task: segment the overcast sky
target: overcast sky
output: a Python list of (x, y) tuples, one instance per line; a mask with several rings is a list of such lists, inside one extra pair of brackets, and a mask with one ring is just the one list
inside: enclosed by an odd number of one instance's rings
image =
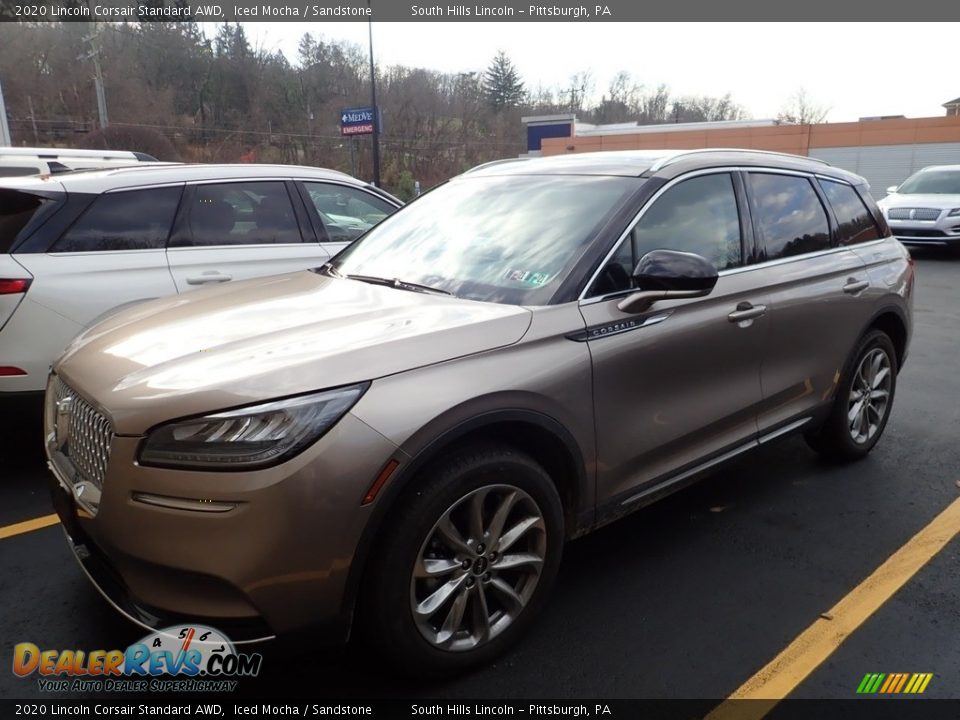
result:
[[(575, 72), (591, 70), (598, 98), (616, 72), (626, 70), (648, 88), (664, 82), (674, 95), (722, 95), (728, 92), (754, 118), (773, 118), (801, 86), (813, 102), (829, 108), (828, 121), (837, 122), (878, 115), (943, 116), (942, 103), (960, 96), (960, 60), (943, 49), (955, 46), (960, 23), (903, 24), (795, 23), (464, 23), (373, 23), (374, 47), (378, 64), (399, 64), (448, 72), (483, 71), (498, 50), (503, 49), (515, 63), (528, 88), (563, 86)], [(252, 42), (270, 49), (280, 49), (295, 63), (297, 44), (303, 33), (351, 41), (367, 49), (367, 23), (342, 22), (314, 23), (277, 22), (273, 23), (244, 23)], [(923, 47), (941, 50), (911, 59), (903, 52), (907, 38)]]

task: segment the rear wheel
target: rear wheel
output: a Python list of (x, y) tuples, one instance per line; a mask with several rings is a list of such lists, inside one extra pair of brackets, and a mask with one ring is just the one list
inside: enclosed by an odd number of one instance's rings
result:
[(835, 400), (829, 416), (816, 434), (807, 436), (808, 444), (827, 458), (844, 461), (855, 460), (865, 456), (875, 445), (883, 433), (893, 404), (898, 369), (896, 352), (890, 337), (880, 330), (872, 330), (862, 338), (840, 380)]
[(556, 490), (545, 470), (529, 457), (504, 446), (468, 449), (451, 456), (425, 475), (415, 491), (399, 501), (395, 511), (398, 517), (386, 531), (369, 570), (363, 603), (367, 610), (361, 620), (365, 634), (404, 671), (414, 674), (451, 673), (489, 661), (515, 641), (542, 607), (557, 572), (563, 541), (563, 512)]

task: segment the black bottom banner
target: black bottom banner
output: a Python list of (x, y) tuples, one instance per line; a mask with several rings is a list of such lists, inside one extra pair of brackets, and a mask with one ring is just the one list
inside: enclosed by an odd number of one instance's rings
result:
[(960, 701), (926, 698), (869, 698), (845, 700), (787, 700), (779, 702), (756, 700), (627, 700), (623, 699), (451, 700), (410, 699), (370, 700), (347, 699), (337, 700), (237, 700), (214, 697), (212, 693), (195, 699), (149, 700), (112, 698), (107, 700), (0, 700), (0, 718), (57, 716), (67, 718), (93, 717), (148, 716), (246, 717), (271, 718), (275, 717), (468, 718), (580, 718), (584, 717), (638, 720), (812, 720), (899, 720), (960, 719)]

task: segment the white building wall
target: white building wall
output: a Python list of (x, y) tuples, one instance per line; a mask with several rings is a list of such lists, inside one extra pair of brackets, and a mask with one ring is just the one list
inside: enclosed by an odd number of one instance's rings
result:
[(960, 164), (960, 143), (924, 143), (910, 145), (864, 146), (822, 148), (810, 148), (809, 155), (865, 177), (870, 184), (871, 193), (876, 200), (885, 196), (887, 187), (900, 184), (913, 173), (927, 166), (945, 164)]

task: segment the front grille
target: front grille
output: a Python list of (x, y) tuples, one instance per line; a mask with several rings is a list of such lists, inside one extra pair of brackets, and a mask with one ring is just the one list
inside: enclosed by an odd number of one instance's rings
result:
[(942, 211), (941, 209), (931, 208), (918, 208), (898, 207), (888, 209), (888, 219), (895, 220), (909, 220), (934, 221), (938, 219)]
[(98, 489), (102, 489), (110, 455), (110, 450), (113, 433), (111, 423), (100, 413), (64, 383), (60, 378), (56, 378), (54, 391), (55, 405), (53, 412), (54, 431), (57, 439), (58, 450), (71, 461), (82, 479), (89, 481)]
[(938, 238), (947, 236), (943, 231), (938, 230), (914, 228), (898, 228), (894, 231), (895, 237)]

